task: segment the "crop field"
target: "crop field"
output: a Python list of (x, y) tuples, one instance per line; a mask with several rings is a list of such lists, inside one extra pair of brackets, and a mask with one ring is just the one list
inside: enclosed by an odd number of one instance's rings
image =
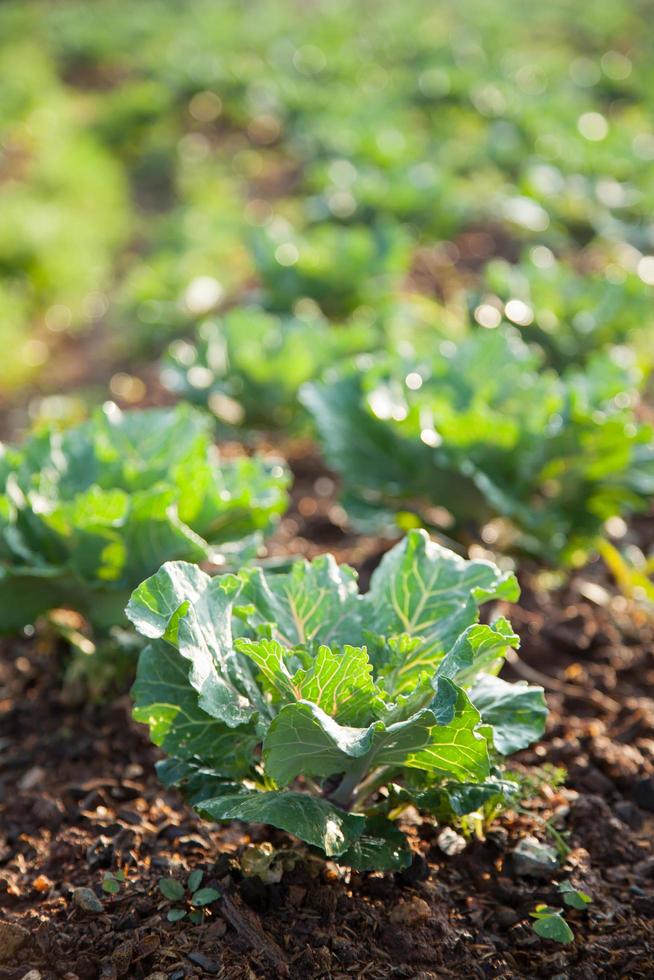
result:
[(0, 980), (349, 980), (533, 980), (647, 980), (654, 977), (654, 10), (647, 0), (515, 4), (505, 0), (187, 0), (5, 0), (0, 6)]

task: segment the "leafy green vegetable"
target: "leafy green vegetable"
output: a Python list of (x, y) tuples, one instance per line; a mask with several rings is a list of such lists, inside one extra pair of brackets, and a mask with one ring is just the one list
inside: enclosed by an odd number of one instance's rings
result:
[(114, 406), (100, 411), (88, 422), (63, 432), (38, 432), (21, 447), (3, 447), (0, 462), (0, 548), (0, 585), (3, 595), (0, 630), (16, 630), (47, 610), (62, 606), (78, 610), (100, 629), (124, 622), (123, 609), (132, 588), (166, 559), (221, 560), (253, 545), (285, 508), (287, 475), (280, 464), (249, 457), (220, 461), (210, 436), (210, 420), (185, 406), (175, 409), (122, 413)]
[(254, 307), (242, 307), (227, 313), (220, 321), (207, 320), (201, 323), (192, 341), (178, 340), (171, 344), (162, 365), (161, 380), (168, 389), (194, 402), (206, 405), (221, 421), (231, 424), (247, 424), (267, 428), (274, 428), (294, 423), (301, 408), (297, 400), (298, 390), (304, 382), (317, 378), (326, 367), (345, 356), (366, 349), (374, 340), (368, 324), (350, 321), (340, 326), (332, 326), (315, 310), (305, 317), (279, 317)]
[(364, 303), (372, 301), (392, 277), (399, 278), (406, 270), (409, 258), (407, 237), (401, 226), (388, 222), (378, 227), (360, 226), (341, 226), (329, 223), (308, 228), (302, 235), (282, 221), (253, 235), (253, 248), (255, 264), (263, 285), (266, 304), (275, 311), (289, 312), (296, 301), (307, 297), (317, 303), (323, 313), (334, 316), (347, 315)]
[[(171, 756), (159, 769), (166, 784), (182, 784), (192, 805), (209, 819), (254, 821), (276, 825), (358, 869), (404, 867), (411, 858), (407, 845), (387, 815), (400, 799), (449, 817), (472, 812), (489, 800), (511, 799), (516, 787), (497, 778), (502, 755), (527, 746), (542, 734), (546, 714), (542, 690), (496, 679), (507, 650), (518, 642), (505, 618), (491, 626), (478, 624), (480, 603), (518, 598), (516, 578), (485, 561), (466, 561), (431, 541), (424, 531), (415, 531), (383, 557), (366, 595), (358, 592), (355, 573), (326, 555), (271, 576), (258, 567), (214, 578), (183, 562), (168, 563), (135, 590), (126, 611), (139, 632), (154, 641), (142, 652), (133, 693), (136, 719), (149, 725), (152, 739)], [(379, 799), (378, 790), (386, 784), (394, 789)]]
[[(613, 344), (629, 342), (646, 349), (649, 330), (649, 310), (651, 303), (651, 288), (634, 272), (626, 272), (616, 281), (597, 271), (580, 276), (558, 259), (550, 250), (537, 247), (516, 266), (500, 259), (490, 262), (485, 269), (485, 280), (497, 296), (491, 297), (486, 294), (477, 298), (487, 303), (492, 299), (500, 299), (508, 313), (519, 317), (522, 335), (528, 340), (536, 340), (545, 352), (548, 362), (561, 369), (572, 363), (583, 365), (599, 350)], [(652, 364), (652, 356), (650, 352), (647, 360)]]
[(344, 502), (354, 515), (379, 513), (388, 524), (388, 512), (413, 510), (425, 515), (433, 504), (445, 509), (452, 524), (447, 533), (465, 535), (472, 528), (493, 542), (543, 556), (552, 561), (580, 562), (593, 546), (606, 518), (643, 507), (654, 490), (654, 435), (650, 425), (639, 423), (635, 410), (639, 374), (625, 363), (625, 350), (592, 358), (583, 374), (571, 371), (561, 376), (541, 368), (541, 355), (524, 344), (513, 330), (480, 330), (459, 343), (444, 341), (429, 355), (408, 358), (390, 354), (360, 362), (303, 388), (302, 399), (314, 416), (330, 465), (341, 473), (345, 490)]

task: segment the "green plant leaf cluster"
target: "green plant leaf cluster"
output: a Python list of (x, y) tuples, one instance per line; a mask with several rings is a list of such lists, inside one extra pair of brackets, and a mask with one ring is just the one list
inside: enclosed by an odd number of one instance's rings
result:
[(447, 533), (454, 536), (483, 532), (485, 524), (495, 521), (485, 539), (499, 548), (522, 550), (562, 563), (584, 561), (608, 517), (644, 508), (654, 489), (654, 438), (651, 426), (640, 422), (635, 410), (640, 375), (623, 350), (594, 356), (582, 371), (571, 369), (560, 375), (542, 367), (539, 351), (525, 344), (515, 331), (481, 330), (458, 342), (443, 340), (427, 352), (404, 356), (394, 353), (363, 359), (304, 387), (300, 396), (314, 416), (329, 464), (342, 475), (346, 504), (353, 516), (374, 517), (377, 511), (388, 524), (387, 512), (412, 511), (428, 521), (429, 507), (445, 508)]
[(280, 317), (256, 307), (245, 306), (230, 311), (218, 321), (208, 319), (202, 323), (191, 340), (177, 340), (171, 344), (162, 363), (161, 380), (169, 390), (191, 401), (207, 406), (220, 421), (234, 425), (245, 424), (267, 429), (292, 426), (303, 409), (296, 398), (302, 384), (317, 377), (335, 361), (368, 348), (374, 343), (374, 333), (369, 324), (352, 322), (332, 327), (318, 310), (305, 317)]
[[(0, 228), (1, 379), (12, 387), (40, 369), (58, 338), (107, 318), (116, 351), (141, 352), (215, 310), (225, 295), (253, 298), (287, 316), (307, 298), (336, 319), (406, 288), (443, 298), (452, 309), (489, 298), (503, 306), (518, 298), (532, 305), (533, 321), (525, 326), (557, 362), (586, 357), (589, 342), (615, 343), (636, 332), (647, 338), (652, 271), (651, 84), (646, 11), (612, 0), (596, 3), (592, 25), (568, 4), (544, 11), (531, 4), (517, 12), (507, 0), (468, 0), (454, 8), (443, 0), (412, 0), (407, 6), (379, 0), (374, 18), (362, 18), (357, 2), (318, 3), (311, 18), (299, 17), (293, 3), (256, 0), (256, 17), (234, 1), (191, 0), (192, 14), (163, 0), (119, 1), (101, 6), (70, 0), (49, 4), (6, 0), (0, 9), (0, 66), (6, 81), (0, 100), (4, 128)], [(501, 267), (531, 246), (556, 256), (555, 272)], [(197, 285), (213, 283), (198, 307)]]
[(204, 876), (203, 870), (197, 869), (189, 874), (186, 883), (186, 888), (178, 879), (170, 877), (159, 879), (158, 886), (160, 893), (171, 902), (184, 902), (189, 907), (171, 907), (166, 915), (169, 922), (177, 922), (187, 917), (195, 924), (201, 923), (205, 917), (205, 908), (220, 898), (221, 894), (217, 889), (210, 887), (200, 887)]
[(355, 573), (328, 555), (294, 564), (289, 572), (271, 575), (256, 567), (212, 579), (186, 563), (168, 563), (134, 591), (126, 613), (140, 633), (153, 641), (142, 651), (133, 692), (136, 719), (149, 725), (151, 737), (169, 756), (159, 771), (166, 784), (181, 783), (196, 810), (214, 821), (237, 819), (273, 824), (351, 866), (388, 868), (406, 865), (411, 856), (400, 833), (387, 818), (392, 797), (378, 805), (377, 789), (394, 785), (417, 805), (442, 813), (446, 802), (459, 815), (478, 809), (485, 800), (510, 795), (497, 776), (502, 757), (533, 742), (542, 732), (547, 714), (542, 691), (496, 678), (508, 649), (518, 646), (518, 638), (503, 617), (488, 625), (479, 624), (479, 606), (486, 601), (518, 598), (516, 578), (485, 561), (467, 561), (431, 542), (425, 531), (413, 531), (384, 557), (366, 594), (359, 593)]
[(51, 608), (65, 607), (77, 610), (101, 629), (124, 622), (123, 608), (133, 587), (166, 560), (176, 559), (221, 561), (253, 546), (286, 508), (287, 473), (279, 463), (254, 457), (220, 460), (210, 434), (209, 418), (183, 404), (174, 409), (121, 412), (113, 405), (99, 411), (87, 422), (61, 432), (50, 429), (36, 433), (20, 447), (2, 447), (0, 465), (0, 551), (1, 631), (17, 630)]

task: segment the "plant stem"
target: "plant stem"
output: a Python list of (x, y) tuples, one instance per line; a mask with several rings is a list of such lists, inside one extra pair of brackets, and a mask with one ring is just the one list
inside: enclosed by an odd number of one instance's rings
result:
[(350, 810), (353, 804), (357, 787), (359, 783), (362, 779), (368, 767), (368, 760), (365, 755), (355, 766), (352, 770), (344, 775), (341, 781), (334, 791), (330, 794), (329, 799), (338, 806), (346, 810)]
[(370, 773), (367, 777), (362, 780), (357, 789), (354, 798), (353, 807), (356, 809), (360, 808), (367, 798), (379, 789), (389, 778), (393, 770), (391, 766), (384, 766)]

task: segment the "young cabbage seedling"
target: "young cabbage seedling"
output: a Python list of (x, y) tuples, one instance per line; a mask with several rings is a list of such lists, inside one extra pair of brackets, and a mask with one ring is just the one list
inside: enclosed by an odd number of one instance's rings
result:
[(102, 889), (105, 893), (113, 895), (119, 893), (121, 886), (126, 882), (126, 874), (122, 869), (115, 872), (106, 872), (103, 878), (102, 885)]
[[(533, 928), (538, 936), (564, 944), (568, 944), (574, 941), (574, 935), (564, 916), (564, 911), (560, 908), (539, 904), (530, 915), (534, 920)], [(565, 905), (573, 909), (584, 911), (592, 902), (592, 897), (585, 892), (576, 888), (570, 880), (564, 880), (557, 887)]]
[(206, 907), (220, 898), (220, 892), (210, 887), (200, 887), (203, 879), (203, 871), (194, 869), (189, 875), (185, 886), (176, 878), (161, 878), (158, 883), (159, 890), (164, 897), (173, 902), (185, 902), (185, 907), (176, 906), (171, 908), (167, 914), (168, 921), (173, 922), (179, 921), (187, 916), (193, 923), (198, 924), (204, 920)]

